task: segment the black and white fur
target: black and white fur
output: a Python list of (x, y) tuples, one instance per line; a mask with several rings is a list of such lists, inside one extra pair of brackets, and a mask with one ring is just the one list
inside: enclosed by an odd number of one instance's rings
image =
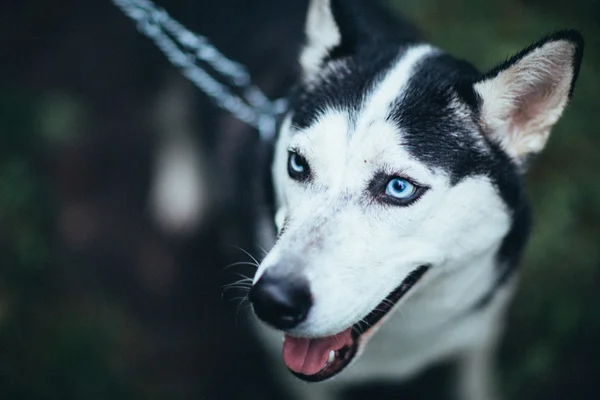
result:
[[(454, 358), (460, 363), (459, 399), (488, 400), (497, 398), (492, 381), (492, 356), (501, 331), (504, 312), (517, 282), (515, 272), (529, 232), (529, 213), (522, 180), (530, 159), (543, 149), (551, 129), (566, 107), (576, 81), (583, 50), (582, 38), (576, 31), (563, 31), (542, 39), (486, 74), (424, 41), (410, 26), (399, 25), (369, 1), (311, 0), (306, 25), (306, 44), (299, 58), (302, 72), (290, 97), (291, 105), (283, 119), (272, 150), (273, 215), (256, 215), (260, 219), (276, 222), (277, 240), (260, 244), (269, 250), (254, 276), (254, 285), (268, 275), (277, 275), (280, 282), (302, 279), (310, 290), (310, 308), (301, 322), (284, 330), (291, 336), (316, 338), (333, 335), (358, 323), (370, 313), (419, 266), (428, 266), (428, 271), (363, 339), (353, 364), (325, 383), (297, 385), (299, 394), (307, 399), (331, 399), (343, 386), (362, 382), (407, 379), (436, 362)], [(423, 189), (418, 199), (410, 204), (399, 204), (385, 195), (385, 184), (394, 177), (404, 177)], [(300, 154), (311, 174), (306, 180), (294, 180), (289, 173), (290, 154)], [(281, 351), (281, 333), (257, 324), (257, 329), (278, 358)], [(294, 382), (298, 382), (279, 361), (275, 367)]]

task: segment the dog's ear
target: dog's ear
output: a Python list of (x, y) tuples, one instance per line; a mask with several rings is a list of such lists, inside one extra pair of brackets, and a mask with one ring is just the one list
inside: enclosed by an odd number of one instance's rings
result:
[(545, 145), (552, 127), (558, 120), (571, 96), (578, 73), (583, 51), (583, 40), (580, 34), (574, 31), (563, 31), (550, 36), (534, 44), (494, 69), (473, 86), (481, 101), (481, 118), (486, 134), (502, 146), (512, 159), (523, 169), (528, 158), (542, 150)]
[(340, 28), (334, 17), (331, 2), (333, 0), (310, 0), (307, 16), (305, 29), (306, 37), (306, 43), (300, 58), (300, 62), (305, 76), (311, 76), (319, 70), (323, 61), (333, 49), (341, 44), (342, 40)]

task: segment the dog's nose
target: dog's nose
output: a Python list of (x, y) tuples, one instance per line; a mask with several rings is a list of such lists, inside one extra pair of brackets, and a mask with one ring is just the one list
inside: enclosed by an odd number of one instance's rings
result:
[(253, 305), (255, 313), (260, 319), (278, 329), (290, 329), (297, 326), (306, 319), (309, 310), (312, 304), (312, 298), (307, 280), (301, 276), (297, 275), (278, 276), (265, 273), (254, 286), (250, 291), (249, 298)]

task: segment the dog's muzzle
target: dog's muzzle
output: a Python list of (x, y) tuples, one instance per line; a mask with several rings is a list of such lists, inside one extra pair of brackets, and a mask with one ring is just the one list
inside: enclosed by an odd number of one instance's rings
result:
[[(396, 304), (422, 277), (430, 267), (424, 264), (411, 272), (404, 281), (367, 315), (352, 326), (332, 336), (316, 338), (300, 338), (285, 334), (283, 353), (284, 362), (294, 375), (303, 380), (310, 382), (319, 382), (335, 376), (351, 363), (365, 340), (366, 334), (375, 329)], [(249, 298), (258, 317), (269, 325), (284, 331), (295, 327), (305, 320), (312, 304), (312, 298), (308, 282), (300, 276), (275, 277), (265, 273), (251, 290)]]

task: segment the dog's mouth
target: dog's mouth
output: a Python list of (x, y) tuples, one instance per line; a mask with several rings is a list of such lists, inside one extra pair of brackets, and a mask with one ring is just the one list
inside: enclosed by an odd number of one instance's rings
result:
[(283, 358), (286, 365), (296, 377), (308, 382), (319, 382), (330, 378), (336, 375), (349, 365), (358, 353), (364, 335), (368, 333), (376, 327), (402, 297), (416, 284), (430, 267), (423, 265), (415, 270), (371, 312), (358, 323), (335, 335), (317, 338), (297, 338), (286, 334), (283, 347)]

